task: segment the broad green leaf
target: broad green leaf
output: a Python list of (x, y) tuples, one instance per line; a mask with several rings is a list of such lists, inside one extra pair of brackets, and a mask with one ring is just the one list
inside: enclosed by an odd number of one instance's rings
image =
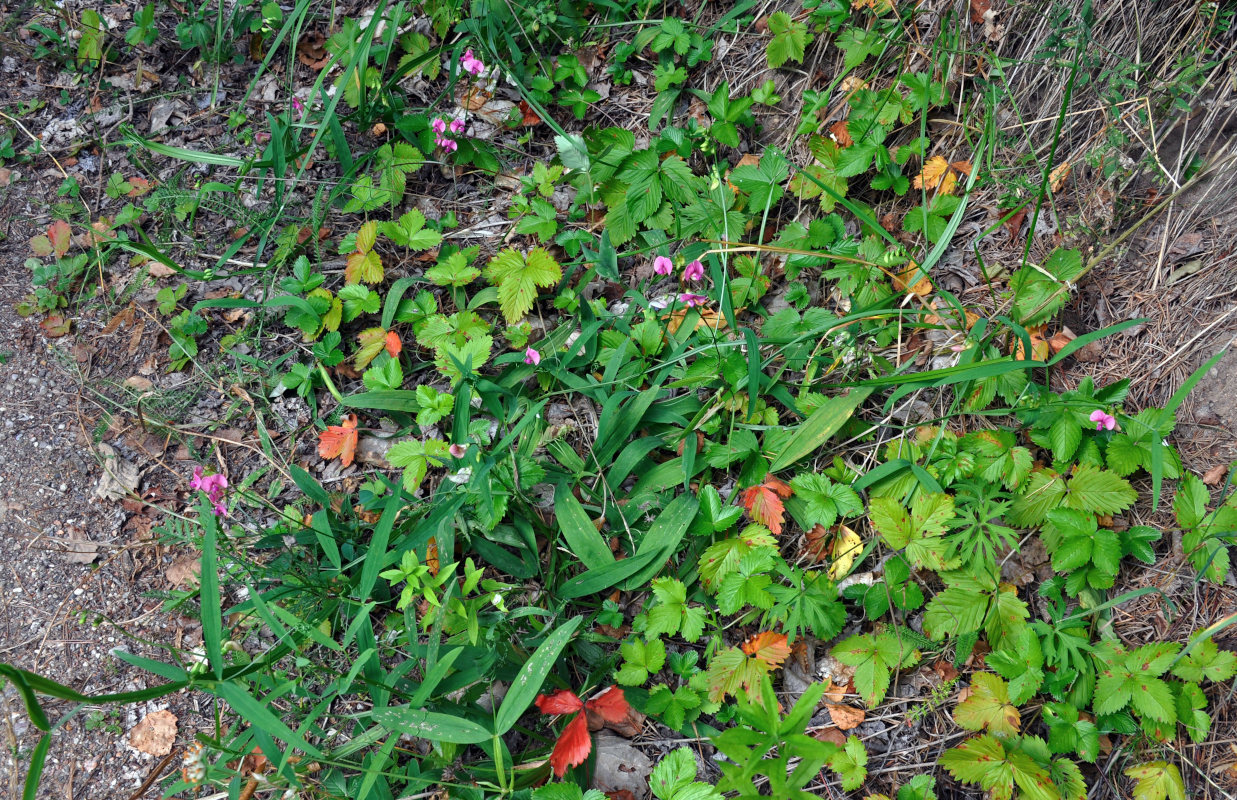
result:
[(543, 641), (520, 669), (498, 710), (495, 720), (494, 735), (501, 736), (511, 729), (531, 704), (541, 689), (546, 676), (557, 662), (560, 655), (582, 620), (583, 616), (576, 616), (561, 625)]
[(984, 729), (999, 739), (1016, 735), (1020, 729), (1021, 721), (1018, 709), (1010, 702), (1006, 682), (999, 677), (990, 673), (975, 673), (972, 679), (971, 694), (956, 707), (953, 718), (963, 728), (976, 731)]
[(1137, 783), (1134, 789), (1134, 800), (1186, 800), (1184, 783), (1176, 765), (1160, 760), (1125, 769), (1126, 776), (1135, 779)]

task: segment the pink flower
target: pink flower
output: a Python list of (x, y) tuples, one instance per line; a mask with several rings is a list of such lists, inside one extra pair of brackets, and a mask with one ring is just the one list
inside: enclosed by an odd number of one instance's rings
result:
[(465, 124), (463, 120), (455, 119), (449, 125), (449, 129), (452, 134), (459, 134), (464, 130)]
[(658, 256), (654, 259), (653, 266), (653, 270), (655, 274), (662, 275), (670, 275), (673, 270), (673, 263), (667, 256)]
[(453, 152), (457, 150), (458, 144), (453, 140), (441, 135), (435, 135), (435, 145), (443, 149), (448, 152)]
[(473, 50), (470, 48), (461, 56), (460, 61), (461, 66), (464, 71), (472, 75), (477, 76), (481, 75), (485, 70), (485, 66), (483, 62), (474, 57)]
[(297, 97), (293, 96), (291, 100), (291, 104), (294, 111), (295, 111), (299, 114), (303, 115), (305, 111), (305, 107), (302, 101)]
[(196, 466), (190, 484), (191, 489), (204, 492), (212, 505), (213, 513), (217, 516), (227, 516), (226, 509), (223, 504), (223, 494), (228, 485), (228, 481), (224, 475), (220, 474), (204, 475), (202, 466)]
[(704, 268), (702, 264), (699, 260), (694, 260), (686, 266), (683, 274), (683, 278), (688, 281), (697, 281), (702, 279), (704, 275)]
[(689, 308), (693, 308), (697, 306), (702, 305), (708, 301), (707, 296), (690, 293), (683, 293), (679, 295), (679, 301), (686, 305)]
[(463, 457), (467, 451), (467, 445), (463, 444), (451, 444), (448, 449), (451, 456), (458, 459)]
[(447, 123), (440, 117), (434, 119), (431, 123), (431, 129), (437, 134), (442, 134), (446, 132), (447, 128)]
[(1096, 424), (1096, 430), (1115, 430), (1117, 422), (1114, 416), (1108, 414), (1102, 410), (1096, 409), (1090, 415), (1089, 419)]
[(534, 366), (539, 365), (541, 358), (540, 352), (531, 347), (526, 348), (524, 362)]

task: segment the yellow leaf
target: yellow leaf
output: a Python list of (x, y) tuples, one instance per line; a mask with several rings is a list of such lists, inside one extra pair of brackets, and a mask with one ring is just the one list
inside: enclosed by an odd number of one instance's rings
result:
[(1064, 162), (1053, 169), (1049, 176), (1049, 180), (1050, 190), (1054, 193), (1058, 193), (1072, 172), (1072, 167), (1068, 162)]
[(831, 563), (828, 570), (829, 577), (834, 580), (839, 580), (849, 572), (857, 556), (862, 552), (863, 544), (861, 537), (845, 525), (838, 525), (831, 549)]
[(938, 155), (930, 158), (924, 165), (920, 175), (913, 180), (913, 188), (933, 190), (940, 184), (943, 177), (949, 170), (949, 164), (943, 156)]

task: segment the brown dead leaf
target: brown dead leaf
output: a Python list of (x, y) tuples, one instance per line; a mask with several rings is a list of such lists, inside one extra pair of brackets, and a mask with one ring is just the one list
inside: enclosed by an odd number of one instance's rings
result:
[(174, 587), (188, 588), (197, 585), (200, 580), (201, 568), (200, 555), (194, 554), (179, 558), (166, 568), (165, 576)]
[(767, 33), (769, 29), (769, 18), (767, 15), (759, 18), (755, 21), (754, 26), (756, 32), (763, 34)]
[(865, 718), (865, 712), (861, 709), (845, 705), (833, 704), (825, 704), (835, 728), (844, 731), (851, 730), (863, 722)]
[(251, 752), (238, 762), (234, 761), (228, 763), (229, 768), (238, 771), (242, 777), (248, 777), (255, 774), (262, 774), (270, 770), (271, 764), (259, 748), (255, 746)]
[(1064, 162), (1052, 170), (1049, 176), (1049, 188), (1054, 194), (1060, 191), (1066, 181), (1069, 177), (1072, 171), (1072, 167), (1068, 162)]
[(1004, 223), (1006, 229), (1009, 233), (1011, 240), (1017, 239), (1022, 225), (1027, 213), (1027, 208), (1023, 207), (1018, 211), (1011, 215)]
[[(724, 317), (717, 311), (707, 308), (698, 308), (694, 310), (699, 312), (699, 317), (694, 330), (705, 328), (719, 331), (726, 329), (727, 323)], [(689, 312), (686, 308), (672, 311), (668, 318), (668, 329), (673, 334), (677, 332)]]
[(0, 167), (0, 188), (6, 187), (10, 185), (12, 174), (12, 170), (6, 168)]
[(841, 120), (832, 124), (829, 128), (830, 135), (840, 148), (846, 148), (853, 145), (854, 141), (849, 132), (847, 120)]
[(846, 686), (835, 684), (830, 680), (830, 685), (824, 693), (823, 697), (832, 703), (837, 704), (841, 704), (845, 698), (846, 690)]
[(128, 737), (130, 746), (144, 753), (156, 756), (166, 756), (171, 752), (176, 736), (178, 718), (168, 710), (160, 710), (147, 715), (131, 729)]
[(527, 101), (521, 99), (518, 104), (522, 116), (521, 121), (521, 125), (525, 127), (533, 127), (543, 123), (541, 118)]
[(65, 561), (71, 564), (90, 564), (96, 561), (100, 555), (97, 543), (82, 538), (66, 542)]
[(1221, 483), (1229, 469), (1230, 465), (1221, 463), (1207, 470), (1202, 477), (1203, 483), (1210, 486), (1214, 486)]
[(952, 663), (946, 660), (940, 660), (932, 665), (932, 669), (939, 677), (944, 682), (949, 682), (958, 678), (959, 674), (958, 670), (953, 667)]
[(839, 728), (831, 726), (825, 728), (819, 729), (812, 733), (813, 737), (819, 741), (831, 743), (843, 748), (846, 743), (846, 736)]
[(972, 685), (967, 685), (959, 691), (956, 702), (961, 703), (970, 697), (974, 693), (974, 689)]
[(1043, 337), (1043, 326), (1035, 326), (1027, 329), (1030, 338), (1031, 352), (1029, 356), (1025, 353), (1025, 348), (1021, 338), (1016, 339), (1013, 352), (1015, 360), (1045, 360), (1049, 354), (1050, 348), (1049, 341)]
[(980, 24), (984, 22), (984, 16), (991, 9), (991, 4), (990, 0), (970, 0), (971, 13), (970, 17), (972, 24)]
[(325, 48), (327, 39), (320, 31), (313, 31), (303, 35), (296, 47), (297, 58), (301, 63), (314, 70), (322, 70), (329, 62), (330, 58)]

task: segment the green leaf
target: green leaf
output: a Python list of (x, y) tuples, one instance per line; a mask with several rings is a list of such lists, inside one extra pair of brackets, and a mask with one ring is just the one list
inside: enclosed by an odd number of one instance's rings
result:
[(1185, 800), (1186, 796), (1183, 780), (1177, 767), (1164, 761), (1156, 761), (1125, 769), (1125, 775), (1137, 781), (1134, 791), (1134, 800)]
[(447, 442), (431, 438), (423, 441), (412, 439), (399, 442), (391, 447), (387, 455), (387, 460), (392, 466), (404, 468), (403, 481), (404, 488), (411, 493), (416, 492), (425, 476), (430, 466), (444, 466), (449, 455)]
[(488, 281), (498, 288), (499, 303), (508, 324), (514, 324), (520, 321), (532, 307), (539, 287), (545, 288), (556, 284), (562, 277), (562, 271), (557, 261), (544, 248), (534, 248), (525, 257), (513, 248), (507, 248), (494, 256), (487, 264), (484, 273)]
[(613, 554), (579, 502), (565, 484), (559, 484), (555, 494), (555, 509), (558, 525), (569, 550), (590, 570), (611, 564), (615, 561)]
[(1207, 638), (1194, 646), (1172, 669), (1172, 673), (1183, 680), (1197, 683), (1205, 679), (1217, 682), (1227, 681), (1237, 673), (1237, 653), (1225, 650), (1221, 651), (1212, 639)]
[(857, 736), (852, 735), (847, 738), (845, 747), (836, 751), (830, 759), (830, 769), (839, 775), (843, 790), (848, 792), (857, 790), (863, 783), (867, 775), (866, 763), (868, 759), (866, 751), (862, 742)]
[(380, 709), (373, 711), (373, 719), (387, 729), (431, 740), (459, 744), (475, 744), (491, 740), (494, 734), (486, 727), (476, 722), (449, 714), (435, 712), (405, 705)]
[(536, 696), (540, 692), (546, 676), (557, 662), (560, 654), (582, 621), (583, 616), (576, 616), (561, 625), (542, 642), (518, 672), (496, 715), (494, 735), (501, 736), (511, 729), (532, 703)]
[(634, 640), (620, 646), (620, 651), (624, 659), (624, 665), (616, 674), (615, 678), (618, 683), (628, 686), (638, 686), (644, 684), (651, 675), (661, 670), (666, 661), (666, 649), (661, 639), (655, 638), (650, 640)]
[(1081, 719), (1077, 708), (1069, 703), (1058, 703), (1050, 702), (1043, 705), (1044, 722), (1049, 726), (1048, 746), (1055, 753), (1068, 753), (1073, 752), (1086, 761), (1094, 763), (1099, 753), (1099, 730), (1093, 722)]
[(977, 673), (972, 676), (971, 694), (956, 707), (953, 718), (961, 727), (975, 731), (985, 729), (998, 738), (1017, 735), (1021, 722), (1019, 710), (1010, 702), (1006, 682), (999, 677), (990, 673)]
[(1057, 249), (1049, 257), (1042, 266), (1027, 265), (1018, 270), (1010, 281), (1010, 286), (1015, 294), (1014, 308), (1019, 321), (1025, 326), (1036, 325), (1052, 317), (1065, 303), (1070, 296), (1066, 288), (1082, 274), (1084, 267), (1081, 251)]
[(781, 67), (789, 60), (801, 63), (805, 54), (805, 48), (814, 38), (814, 34), (808, 31), (805, 23), (796, 21), (786, 12), (780, 11), (770, 15), (768, 22), (768, 31), (773, 36), (766, 49), (768, 67), (775, 69)]
[(1137, 498), (1137, 494), (1128, 481), (1110, 472), (1091, 466), (1080, 466), (1069, 481), (1065, 503), (1067, 507), (1085, 510), (1103, 514), (1113, 514), (1123, 511), (1131, 506)]
[(924, 630), (936, 641), (948, 634), (958, 635), (978, 631), (983, 625), (988, 612), (989, 600), (987, 596), (979, 591), (973, 581), (963, 582), (958, 580), (957, 585), (948, 586), (929, 601), (924, 614)]
[(426, 220), (423, 214), (417, 209), (410, 209), (397, 220), (382, 223), (383, 233), (396, 244), (416, 251), (429, 249), (440, 245), (442, 241), (442, 234), (432, 229), (425, 229)]
[(1167, 683), (1160, 679), (1141, 676), (1132, 693), (1132, 706), (1142, 715), (1170, 724), (1176, 722), (1176, 714), (1175, 701), (1173, 694)]
[(795, 431), (780, 454), (775, 458), (769, 468), (770, 473), (781, 471), (817, 450), (851, 418), (858, 407), (872, 392), (872, 388), (851, 388), (848, 394), (832, 397), (819, 406)]
[(803, 522), (808, 528), (815, 525), (830, 526), (840, 517), (851, 517), (863, 513), (863, 504), (857, 493), (848, 485), (833, 482), (825, 475), (810, 473), (803, 473), (790, 480), (796, 496), (806, 504)]
[(911, 666), (918, 661), (919, 654), (908, 642), (891, 633), (884, 632), (876, 634), (853, 635), (831, 649), (831, 655), (842, 663), (855, 667), (854, 679), (855, 686), (870, 708), (882, 701), (890, 683), (889, 670)]

